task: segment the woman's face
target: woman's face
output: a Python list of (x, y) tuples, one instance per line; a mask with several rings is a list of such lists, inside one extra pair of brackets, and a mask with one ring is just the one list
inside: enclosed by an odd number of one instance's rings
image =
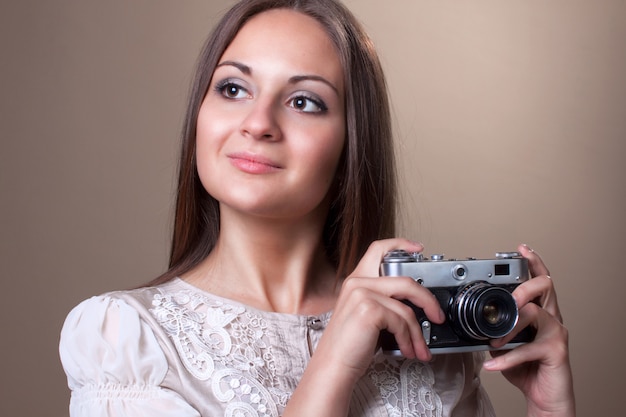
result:
[(244, 25), (222, 56), (212, 78), (209, 89), (200, 109), (197, 128), (197, 161), (199, 176), (206, 191), (220, 202), (221, 207), (265, 217), (280, 218), (298, 218), (315, 213), (325, 214), (326, 205), (322, 204), (332, 183), (344, 144), (345, 128), (343, 70), (333, 43), (317, 21), (303, 14), (288, 9), (276, 9), (258, 14)]

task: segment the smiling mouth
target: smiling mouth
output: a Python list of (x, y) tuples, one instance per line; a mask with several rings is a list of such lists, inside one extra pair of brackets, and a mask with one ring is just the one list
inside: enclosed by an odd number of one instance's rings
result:
[(244, 172), (252, 174), (261, 174), (275, 172), (281, 170), (282, 167), (270, 159), (257, 155), (253, 155), (242, 153), (235, 153), (227, 155), (232, 165)]

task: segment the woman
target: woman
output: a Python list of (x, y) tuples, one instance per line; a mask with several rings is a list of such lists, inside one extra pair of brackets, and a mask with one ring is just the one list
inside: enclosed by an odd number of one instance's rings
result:
[[(83, 302), (69, 314), (62, 333), (61, 356), (72, 389), (71, 414), (75, 416), (151, 415), (156, 416), (266, 416), (493, 415), (493, 411), (478, 381), (483, 356), (476, 353), (431, 356), (412, 311), (399, 300), (407, 299), (424, 310), (431, 321), (439, 324), (446, 319), (433, 295), (408, 277), (377, 277), (382, 256), (391, 249), (422, 251), (421, 244), (394, 237), (395, 187), (388, 105), (383, 74), (371, 43), (351, 14), (333, 0), (250, 0), (235, 5), (219, 23), (202, 53), (187, 114), (181, 159), (170, 270), (144, 288), (107, 294)], [(521, 311), (520, 329), (532, 323), (538, 330), (536, 341), (495, 357), (483, 365), (491, 370), (500, 370), (527, 395), (529, 415), (574, 415), (567, 341), (548, 272), (540, 258), (525, 246), (519, 246), (536, 278), (520, 286), (514, 294)], [(377, 350), (378, 337), (384, 328), (394, 334), (404, 358), (395, 360)], [(506, 343), (515, 333), (493, 343), (496, 347)]]

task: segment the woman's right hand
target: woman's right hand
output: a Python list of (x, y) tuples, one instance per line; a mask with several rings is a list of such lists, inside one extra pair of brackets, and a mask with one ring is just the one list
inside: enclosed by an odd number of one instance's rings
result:
[(394, 249), (401, 249), (411, 252), (421, 252), (423, 246), (404, 239), (387, 239), (372, 243), (352, 274), (345, 279), (338, 297), (333, 314), (297, 388), (294, 392), (283, 415), (303, 417), (323, 415), (327, 417), (343, 417), (347, 415), (354, 386), (368, 368), (378, 347), (380, 332), (386, 330), (394, 334), (400, 350), (405, 357), (428, 361), (432, 358), (421, 332), (421, 328), (412, 309), (400, 300), (406, 300), (423, 309), (430, 320), (435, 323), (442, 323), (445, 317), (434, 295), (409, 277), (379, 277), (380, 265), (385, 254)]
[(331, 319), (318, 346), (316, 353), (325, 358), (336, 367), (354, 378), (354, 382), (364, 374), (370, 364), (377, 347), (380, 332), (385, 329), (395, 336), (399, 349), (405, 357), (427, 361), (431, 360), (431, 354), (424, 340), (420, 326), (412, 309), (400, 300), (406, 300), (423, 309), (432, 322), (441, 324), (446, 318), (433, 294), (410, 277), (379, 277), (380, 265), (385, 254), (393, 249), (402, 249), (409, 252), (422, 252), (423, 245), (399, 238), (376, 241), (372, 243), (354, 271), (344, 281)]

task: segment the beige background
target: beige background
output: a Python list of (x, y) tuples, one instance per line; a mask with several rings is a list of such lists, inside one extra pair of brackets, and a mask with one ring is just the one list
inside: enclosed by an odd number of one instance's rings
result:
[[(626, 281), (624, 272), (626, 119), (626, 3), (619, 0), (485, 1), (350, 0), (346, 2), (364, 22), (379, 47), (389, 80), (398, 129), (406, 217), (403, 224), (404, 235), (425, 242), (429, 253), (445, 252), (448, 256), (487, 256), (525, 241), (543, 254), (552, 271), (571, 336), (571, 353), (580, 415), (623, 415), (624, 346)], [(7, 1), (0, 5), (1, 80), (0, 113), (0, 269), (2, 276), (2, 371), (0, 375), (0, 416), (67, 416), (68, 390), (57, 356), (58, 331), (69, 309), (87, 296), (143, 283), (165, 269), (178, 136), (191, 70), (200, 46), (218, 14), (230, 1), (105, 0)], [(523, 416), (523, 399), (496, 374), (484, 377), (500, 416)]]

